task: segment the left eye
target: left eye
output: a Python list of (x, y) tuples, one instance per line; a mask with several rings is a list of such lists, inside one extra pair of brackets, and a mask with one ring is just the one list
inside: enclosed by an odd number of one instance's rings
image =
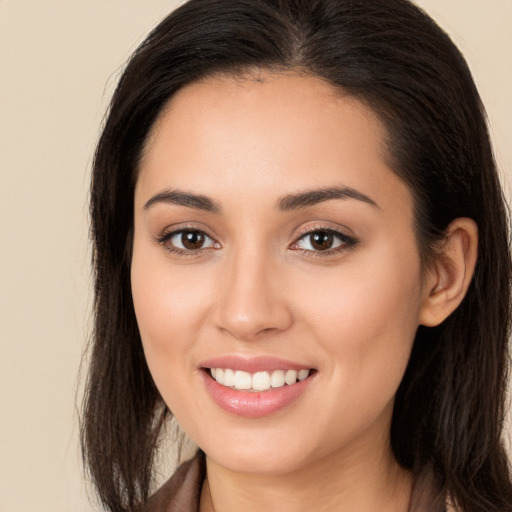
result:
[(213, 247), (215, 242), (205, 233), (199, 230), (183, 230), (172, 233), (167, 240), (169, 245), (170, 245), (174, 248), (185, 251), (195, 251), (209, 247)]
[(350, 244), (350, 239), (346, 236), (331, 230), (324, 229), (326, 230), (317, 230), (306, 234), (300, 237), (294, 245), (299, 249), (313, 251), (327, 251), (335, 249), (345, 244)]

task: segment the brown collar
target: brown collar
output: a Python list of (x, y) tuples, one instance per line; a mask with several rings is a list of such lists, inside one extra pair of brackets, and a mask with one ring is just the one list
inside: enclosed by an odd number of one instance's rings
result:
[[(204, 453), (199, 449), (193, 458), (181, 464), (170, 479), (150, 498), (140, 512), (199, 512), (200, 500), (202, 487), (206, 474), (206, 465)], [(417, 478), (414, 487), (408, 512), (447, 512), (443, 494), (437, 491), (438, 487), (430, 471), (423, 471)]]
[(146, 505), (142, 508), (140, 512), (198, 512), (202, 487), (206, 474), (206, 467), (204, 453), (199, 449), (195, 456), (191, 459), (181, 464), (172, 476), (148, 501)]

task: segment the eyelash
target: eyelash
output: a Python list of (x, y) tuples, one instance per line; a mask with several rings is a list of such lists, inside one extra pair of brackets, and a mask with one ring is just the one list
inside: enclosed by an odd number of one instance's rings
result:
[[(316, 226), (301, 232), (292, 244), (292, 246), (312, 235), (316, 233), (324, 233), (332, 236), (341, 242), (338, 246), (332, 249), (323, 250), (299, 249), (292, 249), (306, 254), (310, 257), (325, 257), (352, 249), (359, 243), (355, 238), (331, 227), (323, 226)], [(204, 231), (198, 228), (186, 226), (170, 232), (165, 232), (155, 240), (163, 246), (170, 253), (186, 257), (198, 256), (207, 251), (216, 249), (219, 247), (203, 247), (196, 250), (190, 249), (181, 249), (169, 244), (170, 240), (175, 236), (185, 233), (198, 233), (211, 240), (214, 245), (218, 243)]]

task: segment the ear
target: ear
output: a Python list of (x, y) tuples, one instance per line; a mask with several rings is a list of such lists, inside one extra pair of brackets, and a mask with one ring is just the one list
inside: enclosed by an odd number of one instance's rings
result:
[(435, 258), (435, 262), (427, 275), (420, 314), (419, 323), (426, 326), (437, 326), (442, 322), (457, 308), (464, 298), (473, 276), (477, 258), (478, 238), (478, 229), (474, 220), (467, 218), (457, 218), (450, 225)]

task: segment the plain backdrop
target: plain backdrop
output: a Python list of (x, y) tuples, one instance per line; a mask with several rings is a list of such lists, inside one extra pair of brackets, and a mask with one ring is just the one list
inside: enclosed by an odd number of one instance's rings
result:
[[(147, 32), (179, 3), (169, 0), (0, 0), (0, 333), (0, 512), (90, 512), (97, 509), (86, 500), (86, 484), (81, 474), (77, 435), (76, 397), (81, 353), (90, 328), (90, 305), (87, 201), (90, 166), (103, 115), (123, 64)], [(509, 195), (512, 171), (512, 0), (423, 0), (418, 1), (451, 35), (466, 56), (488, 110), (491, 131), (506, 190)]]

